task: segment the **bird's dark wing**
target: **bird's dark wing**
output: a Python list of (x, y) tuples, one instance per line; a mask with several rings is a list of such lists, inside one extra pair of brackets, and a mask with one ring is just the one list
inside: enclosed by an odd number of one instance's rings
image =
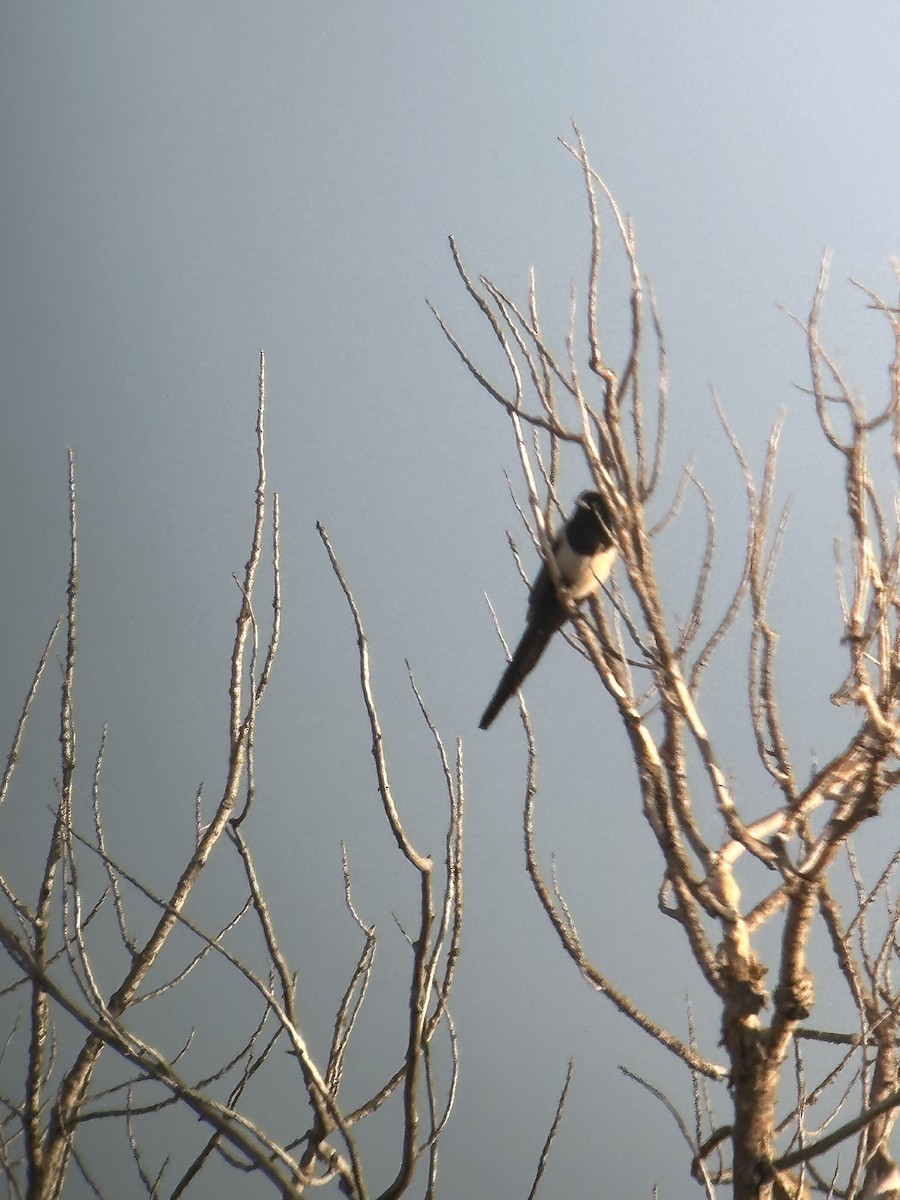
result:
[(553, 635), (564, 623), (566, 616), (566, 607), (559, 597), (548, 572), (544, 566), (540, 572), (531, 593), (526, 628), (500, 681), (495, 692), (479, 722), (479, 729), (488, 729), (506, 702), (517, 690), (536, 665)]

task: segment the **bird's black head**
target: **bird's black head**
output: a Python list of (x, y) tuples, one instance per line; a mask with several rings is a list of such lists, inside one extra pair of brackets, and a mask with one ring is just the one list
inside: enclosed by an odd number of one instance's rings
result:
[(606, 519), (609, 515), (609, 509), (604, 497), (597, 491), (585, 490), (577, 497), (576, 504), (578, 508), (585, 509), (594, 512), (602, 519)]
[(575, 511), (568, 525), (568, 536), (570, 543), (581, 552), (592, 554), (603, 547), (612, 545), (613, 521), (609, 506), (602, 495), (595, 491), (584, 491), (576, 500)]

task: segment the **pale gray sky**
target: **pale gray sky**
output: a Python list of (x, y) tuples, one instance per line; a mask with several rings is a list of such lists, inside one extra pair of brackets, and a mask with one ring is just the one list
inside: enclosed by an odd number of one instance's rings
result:
[[(407, 905), (377, 809), (348, 616), (313, 528), (325, 521), (366, 618), (400, 806), (424, 848), (437, 853), (441, 794), (405, 676), (405, 656), (445, 737), (464, 736), (468, 762), (467, 925), (455, 1008), (463, 1060), (459, 1102), (443, 1149), (444, 1195), (525, 1196), (570, 1053), (577, 1072), (546, 1195), (691, 1196), (686, 1150), (667, 1114), (615, 1071), (624, 1062), (687, 1101), (682, 1074), (589, 990), (559, 950), (524, 876), (520, 827), (523, 742), (512, 713), (485, 736), (475, 726), (503, 661), (481, 593), (487, 590), (513, 633), (525, 607), (503, 532), (515, 524), (502, 472), (516, 468), (506, 425), (448, 349), (424, 303), (426, 295), (488, 363), (494, 351), (454, 272), (446, 237), (454, 233), (467, 262), (521, 297), (533, 263), (549, 328), (564, 330), (570, 283), (584, 281), (587, 240), (579, 169), (557, 142), (578, 119), (595, 163), (635, 222), (642, 265), (654, 280), (671, 355), (671, 473), (690, 451), (721, 504), (726, 548), (742, 514), (742, 487), (709, 414), (713, 384), (757, 465), (774, 413), (788, 405), (782, 496), (796, 496), (781, 614), (789, 622), (791, 586), (822, 586), (824, 618), (835, 626), (829, 554), (839, 495), (796, 384), (807, 379), (803, 338), (776, 305), (806, 311), (824, 247), (835, 251), (826, 325), (854, 381), (880, 396), (888, 347), (881, 328), (844, 281), (851, 275), (890, 296), (897, 234), (900, 9), (893, 3), (608, 0), (600, 3), (484, 3), (163, 1), (6, 4), (0, 14), (0, 348), (5, 394), (1, 443), (0, 733), (7, 742), (39, 651), (65, 598), (65, 447), (74, 447), (79, 481), (82, 569), (78, 710), (83, 789), (104, 721), (111, 730), (105, 780), (111, 839), (136, 872), (162, 873), (173, 825), (189, 831), (195, 786), (221, 783), (227, 656), (251, 516), (257, 353), (267, 352), (271, 484), (282, 494), (285, 637), (260, 735), (260, 789), (253, 835), (309, 980), (310, 1028), (323, 1034), (349, 958), (324, 936), (342, 925), (339, 841), (348, 841), (362, 913), (396, 940), (390, 913)], [(642, 825), (621, 731), (585, 666), (560, 645), (528, 689), (543, 750), (540, 832), (545, 854), (558, 851), (563, 884), (593, 954), (658, 1017), (684, 1030), (684, 993), (704, 994), (675, 931), (655, 912), (659, 857)], [(36, 813), (50, 800), (58, 756), (51, 731), (54, 679), (26, 751)], [(800, 697), (808, 668), (839, 669), (805, 630), (786, 651), (785, 700)], [(831, 716), (794, 710), (797, 744), (826, 754)], [(747, 728), (724, 728), (738, 778), (747, 765)], [(677, 545), (661, 550), (677, 592)], [(741, 553), (735, 545), (720, 586), (732, 585)]]

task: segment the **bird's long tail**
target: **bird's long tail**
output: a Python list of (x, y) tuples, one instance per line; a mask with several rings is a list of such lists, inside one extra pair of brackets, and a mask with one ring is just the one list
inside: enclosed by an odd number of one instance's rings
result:
[(553, 635), (559, 626), (551, 623), (538, 626), (527, 627), (479, 723), (479, 728), (483, 730), (488, 729), (507, 701), (519, 688), (529, 673), (533, 670)]

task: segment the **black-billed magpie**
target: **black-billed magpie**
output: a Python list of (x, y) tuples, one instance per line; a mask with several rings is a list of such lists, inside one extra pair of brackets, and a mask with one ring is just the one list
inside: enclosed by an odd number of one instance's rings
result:
[(536, 665), (554, 633), (563, 625), (568, 614), (566, 600), (579, 604), (595, 592), (609, 575), (616, 552), (612, 532), (612, 519), (609, 507), (601, 493), (586, 490), (577, 499), (574, 511), (552, 542), (552, 554), (565, 597), (559, 593), (545, 562), (531, 590), (525, 631), (479, 723), (479, 729), (488, 729), (506, 702)]

